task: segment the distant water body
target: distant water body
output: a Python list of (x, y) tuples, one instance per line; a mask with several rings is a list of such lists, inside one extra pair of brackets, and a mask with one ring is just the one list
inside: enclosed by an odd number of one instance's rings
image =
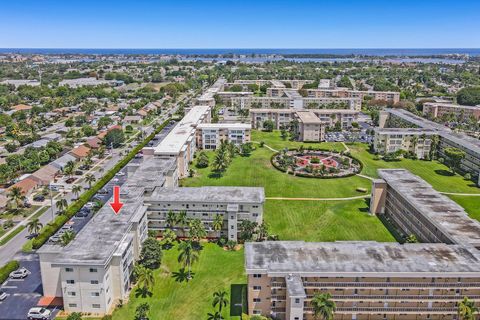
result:
[(380, 57), (385, 56), (395, 56), (399, 57), (406, 56), (426, 56), (456, 54), (463, 54), (473, 56), (480, 56), (480, 48), (470, 49), (472, 48), (459, 48), (415, 49), (411, 48), (399, 49), (237, 49), (233, 48), (227, 49), (109, 49), (93, 48), (89, 49), (61, 48), (0, 48), (0, 53), (49, 54), (61, 54), (124, 55), (221, 55), (227, 54), (246, 55), (254, 54), (265, 55), (273, 54), (280, 55), (304, 54), (331, 55), (353, 55), (376, 56)]

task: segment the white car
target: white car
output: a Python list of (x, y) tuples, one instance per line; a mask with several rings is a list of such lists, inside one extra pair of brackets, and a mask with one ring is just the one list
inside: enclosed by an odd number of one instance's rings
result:
[(50, 319), (51, 313), (51, 311), (41, 307), (33, 307), (35, 308), (31, 308), (28, 313), (27, 316), (28, 319), (31, 320), (37, 319), (46, 320)]
[(7, 298), (7, 294), (3, 291), (0, 291), (0, 301), (2, 301), (6, 299)]
[(22, 279), (27, 277), (30, 273), (30, 271), (25, 268), (22, 267), (10, 273), (9, 276), (12, 279)]
[(88, 202), (83, 206), (86, 208), (90, 209), (94, 208), (96, 204), (94, 203), (96, 202)]
[(115, 174), (117, 176), (123, 176), (126, 174), (124, 172), (120, 171)]

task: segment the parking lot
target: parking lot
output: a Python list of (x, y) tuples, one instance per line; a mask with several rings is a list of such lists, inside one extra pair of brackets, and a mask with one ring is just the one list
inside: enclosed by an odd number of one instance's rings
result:
[[(40, 266), (38, 256), (34, 253), (30, 254), (18, 253), (14, 258), (19, 261), (20, 267), (24, 267), (31, 272), (25, 279), (9, 279), (0, 286), (0, 291), (4, 291), (7, 296), (5, 300), (0, 302), (0, 320), (6, 320), (27, 319), (27, 314), (30, 308), (37, 306), (38, 303), (43, 294), (41, 282)], [(103, 189), (105, 192), (101, 194), (97, 193), (93, 199), (100, 201), (102, 205), (109, 201), (113, 194), (113, 187), (116, 185), (122, 186), (127, 179), (126, 169), (124, 169), (105, 185)], [(91, 210), (87, 215), (83, 217), (75, 216), (67, 223), (76, 234), (81, 230), (93, 216), (95, 210)], [(155, 146), (159, 144), (171, 130), (175, 124), (173, 123), (165, 127), (155, 138), (151, 146)], [(53, 315), (51, 318), (53, 319), (58, 310), (54, 308), (51, 309)], [(142, 158), (134, 158), (131, 162), (141, 162)], [(57, 236), (61, 235), (57, 232)]]

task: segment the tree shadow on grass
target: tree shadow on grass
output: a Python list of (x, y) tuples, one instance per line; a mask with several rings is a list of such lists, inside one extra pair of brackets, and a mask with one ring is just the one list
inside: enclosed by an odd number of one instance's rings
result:
[(135, 297), (137, 298), (141, 297), (143, 298), (150, 297), (152, 296), (152, 292), (149, 291), (148, 288), (142, 287), (140, 287), (135, 290)]
[(185, 268), (181, 268), (178, 272), (172, 272), (172, 276), (175, 280), (177, 282), (187, 282), (192, 279), (194, 275), (194, 272), (190, 272), (190, 279), (188, 277), (188, 271), (185, 270)]
[(247, 313), (248, 308), (246, 296), (247, 296), (247, 284), (231, 284), (231, 288), (230, 309), (230, 317), (237, 316), (241, 317), (242, 313)]
[(434, 170), (435, 173), (442, 176), (454, 176), (455, 174), (450, 171), (442, 169), (438, 169)]
[(208, 174), (208, 178), (215, 179), (219, 179), (224, 175), (220, 172), (218, 172), (212, 171), (212, 172)]

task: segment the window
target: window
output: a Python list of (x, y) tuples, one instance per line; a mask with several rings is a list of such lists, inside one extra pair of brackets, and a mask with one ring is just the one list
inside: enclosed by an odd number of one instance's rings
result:
[(76, 282), (73, 280), (66, 280), (66, 283), (69, 284), (73, 284)]
[(99, 309), (100, 308), (100, 304), (92, 304), (92, 308), (96, 308)]
[(98, 280), (91, 280), (90, 283), (94, 285), (99, 283)]
[(262, 314), (261, 313), (261, 311), (259, 310), (253, 310), (253, 314), (258, 315)]
[(72, 292), (74, 291), (66, 293), (69, 295), (67, 296), (76, 296), (76, 292)]
[(261, 286), (253, 286), (253, 290), (259, 291), (260, 289), (261, 291)]
[(253, 278), (261, 278), (262, 275), (260, 274), (253, 274)]
[(100, 296), (99, 292), (91, 292), (91, 296), (94, 297), (99, 297)]
[(259, 298), (253, 298), (253, 302), (261, 302), (261, 299)]
[(91, 268), (90, 267), (89, 272), (94, 273), (98, 272), (97, 271), (97, 269), (95, 268)]
[(298, 303), (296, 304), (300, 303), (300, 299), (298, 298), (296, 298), (295, 301), (295, 303)]
[(65, 267), (65, 272), (73, 272), (73, 268), (71, 268), (67, 267), (66, 269)]
[(71, 308), (76, 308), (77, 306), (77, 304), (75, 303), (70, 303), (68, 306)]

